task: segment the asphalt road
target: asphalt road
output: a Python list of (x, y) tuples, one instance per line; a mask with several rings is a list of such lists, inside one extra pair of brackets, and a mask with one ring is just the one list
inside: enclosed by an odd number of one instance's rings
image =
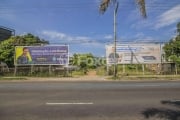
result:
[(0, 82), (0, 120), (147, 120), (180, 120), (180, 82), (150, 82), (146, 83), (140, 82)]

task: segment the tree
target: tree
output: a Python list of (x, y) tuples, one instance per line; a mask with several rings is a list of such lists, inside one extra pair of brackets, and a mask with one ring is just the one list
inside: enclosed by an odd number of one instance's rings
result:
[[(119, 3), (118, 0), (101, 0), (101, 2), (99, 10), (103, 15), (105, 11), (106, 12), (107, 9), (110, 4), (113, 4), (114, 6), (114, 49), (115, 47), (114, 54), (114, 58), (115, 62), (117, 60), (115, 56), (116, 54), (116, 38), (117, 40), (116, 31), (116, 23), (117, 25), (116, 20), (118, 8)], [(146, 13), (145, 0), (135, 0), (135, 1), (138, 5), (138, 6), (140, 9), (141, 15), (142, 13), (143, 18), (146, 18), (147, 17)], [(114, 76), (116, 79), (117, 71), (117, 64), (118, 63), (114, 62)]]
[[(118, 0), (101, 0), (101, 2), (99, 10), (102, 14), (107, 10), (108, 6), (112, 3), (113, 4), (117, 3)], [(137, 3), (141, 13), (144, 18), (148, 17), (147, 16), (146, 13), (145, 0), (135, 0), (136, 4)]]
[(1, 42), (0, 43), (0, 61), (4, 62), (10, 67), (14, 66), (14, 58), (15, 46), (26, 46), (35, 45), (48, 44), (48, 41), (43, 40), (45, 39), (40, 39), (40, 38), (29, 33), (27, 34), (22, 36), (18, 36), (12, 37), (8, 39)]
[(171, 61), (176, 63), (179, 64), (180, 64), (180, 29), (179, 31), (180, 27), (180, 21), (177, 25), (177, 35), (174, 39), (173, 37), (168, 43), (167, 42), (163, 48), (165, 53), (165, 57), (167, 61)]
[(179, 37), (180, 35), (180, 21), (177, 25), (177, 31)]
[(96, 66), (95, 61), (95, 57), (90, 53), (86, 53), (88, 54), (74, 54), (71, 60), (71, 64), (74, 65), (79, 66), (81, 68), (87, 67), (88, 68), (95, 68)]

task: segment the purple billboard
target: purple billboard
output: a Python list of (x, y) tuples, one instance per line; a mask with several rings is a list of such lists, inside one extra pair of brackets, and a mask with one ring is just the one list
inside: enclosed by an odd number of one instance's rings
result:
[(69, 64), (69, 49), (68, 45), (60, 45), (56, 46), (17, 46), (15, 49), (15, 65), (65, 65)]

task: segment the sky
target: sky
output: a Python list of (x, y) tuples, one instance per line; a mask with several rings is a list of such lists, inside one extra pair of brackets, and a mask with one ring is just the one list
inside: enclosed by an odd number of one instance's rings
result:
[[(97, 56), (105, 56), (105, 45), (113, 43), (113, 5), (110, 5), (106, 12), (102, 15), (99, 11), (100, 0), (0, 0), (0, 26), (11, 28), (16, 30), (16, 35), (23, 35), (27, 33), (31, 33), (43, 39), (48, 40), (50, 44), (54, 45), (68, 44), (70, 48), (70, 54), (79, 53), (91, 53)], [(171, 38), (175, 37), (177, 33), (176, 28), (177, 23), (180, 22), (180, 0), (146, 0), (146, 7), (147, 17), (145, 20), (141, 15), (137, 5), (134, 0), (119, 0), (119, 6), (117, 14), (117, 40), (119, 44), (126, 42), (130, 43), (159, 42), (168, 42)]]

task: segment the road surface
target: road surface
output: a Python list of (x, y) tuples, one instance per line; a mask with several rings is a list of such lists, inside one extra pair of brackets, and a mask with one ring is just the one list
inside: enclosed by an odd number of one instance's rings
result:
[(117, 82), (0, 82), (0, 120), (180, 120), (180, 82)]

